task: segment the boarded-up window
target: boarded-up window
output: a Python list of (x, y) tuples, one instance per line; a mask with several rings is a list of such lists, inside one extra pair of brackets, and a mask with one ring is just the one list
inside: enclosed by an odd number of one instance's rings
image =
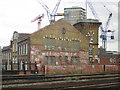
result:
[(48, 65), (55, 65), (55, 56), (46, 56), (45, 59), (45, 64)]
[(73, 40), (72, 43), (72, 51), (78, 52), (80, 49), (80, 42), (76, 40)]
[(45, 49), (48, 50), (54, 50), (55, 48), (55, 39), (53, 38), (45, 38)]
[(58, 49), (61, 50), (62, 50), (62, 38), (61, 40), (60, 38), (59, 43)]
[(77, 57), (71, 57), (71, 65), (75, 65), (79, 64), (79, 59), (81, 58)]
[(62, 56), (59, 56), (58, 63), (58, 65), (61, 65), (62, 63)]
[(65, 65), (68, 65), (68, 58), (69, 57), (65, 56)]
[(46, 60), (44, 62), (46, 66), (48, 63), (48, 56), (46, 56), (44, 60)]
[(68, 40), (65, 40), (64, 43), (65, 47), (64, 45), (64, 50), (67, 51), (68, 49)]

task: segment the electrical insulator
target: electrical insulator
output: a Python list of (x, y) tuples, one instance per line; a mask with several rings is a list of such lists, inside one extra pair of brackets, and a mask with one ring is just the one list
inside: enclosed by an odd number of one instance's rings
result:
[(114, 39), (114, 36), (111, 36), (111, 39)]

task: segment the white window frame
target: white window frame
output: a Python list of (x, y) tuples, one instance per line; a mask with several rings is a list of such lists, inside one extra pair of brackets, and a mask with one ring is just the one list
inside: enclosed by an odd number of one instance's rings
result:
[(26, 45), (25, 50), (27, 56), (28, 53), (28, 44), (24, 44)]

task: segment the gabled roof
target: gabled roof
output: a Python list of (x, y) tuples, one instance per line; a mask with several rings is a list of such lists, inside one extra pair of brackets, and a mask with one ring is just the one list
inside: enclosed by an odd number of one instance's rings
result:
[(30, 36), (34, 36), (33, 35), (38, 33), (44, 30), (52, 30), (50, 29), (54, 30), (52, 31), (57, 30), (61, 28), (66, 28), (73, 31), (74, 32), (75, 31), (81, 34), (77, 29), (65, 20), (63, 19), (64, 18), (60, 19), (57, 21), (51, 24), (40, 29), (32, 33)]

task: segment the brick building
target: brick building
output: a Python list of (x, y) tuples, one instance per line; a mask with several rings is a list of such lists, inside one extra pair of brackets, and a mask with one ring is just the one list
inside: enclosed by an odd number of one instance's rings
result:
[(11, 44), (10, 46), (6, 46), (2, 48), (2, 62), (3, 66), (2, 69), (5, 70), (10, 70), (11, 69), (10, 65), (12, 60), (12, 51)]
[[(24, 42), (25, 41), (29, 39), (29, 35), (31, 34), (25, 33), (18, 33), (16, 30), (13, 34), (13, 38), (11, 42), (13, 43), (11, 43), (12, 45), (12, 56), (13, 70), (20, 70), (21, 69), (20, 65), (21, 63), (20, 59), (21, 59), (21, 55), (23, 55), (22, 59), (23, 58), (25, 58), (21, 60), (28, 60), (30, 59), (26, 56), (28, 56), (28, 42)], [(22, 42), (21, 43), (21, 44), (18, 43)], [(23, 41), (24, 43), (22, 43)]]
[(98, 51), (100, 60), (101, 61), (100, 64), (105, 65), (116, 65), (120, 64), (120, 53), (116, 51), (107, 51), (101, 47), (99, 49), (99, 53)]
[(19, 68), (19, 63), (18, 59), (19, 55), (18, 45), (20, 45), (18, 43), (22, 40), (27, 39), (25, 38), (29, 38), (29, 34), (23, 33), (19, 33), (16, 31), (13, 33), (12, 40), (10, 41), (10, 45), (8, 46), (3, 47), (2, 52), (3, 56), (2, 54), (3, 59), (2, 57), (3, 70), (11, 70), (11, 69), (15, 70), (19, 70), (20, 66)]
[[(68, 65), (78, 65), (82, 64), (82, 62), (86, 63), (90, 63), (89, 61), (88, 54), (90, 47), (89, 43), (90, 44), (91, 43), (88, 36), (87, 38), (86, 35), (87, 34), (89, 37), (89, 33), (87, 32), (91, 32), (93, 35), (93, 32), (98, 35), (98, 29), (100, 24), (99, 22), (95, 22), (96, 25), (94, 25), (93, 29), (84, 30), (83, 32), (86, 32), (84, 34), (79, 30), (78, 30), (70, 24), (63, 19), (61, 19), (56, 22), (41, 29), (35, 32), (30, 35), (30, 43), (29, 47), (30, 53), (30, 62), (33, 63), (37, 62), (37, 68), (38, 68), (40, 73), (42, 73), (44, 72), (44, 66), (47, 70), (47, 68), (53, 68), (50, 66), (59, 66), (59, 67), (63, 65), (66, 66), (67, 69)], [(94, 40), (92, 39), (90, 40), (95, 41), (93, 40), (97, 41), (98, 38), (93, 37), (94, 39)], [(98, 55), (98, 53), (93, 52), (93, 56)], [(81, 55), (81, 53), (84, 53), (84, 55)], [(33, 69), (36, 67), (30, 67)], [(94, 42), (97, 43), (99, 43), (98, 42)], [(97, 48), (97, 46), (94, 47)], [(20, 58), (19, 62), (21, 60)], [(46, 70), (45, 70), (46, 72), (48, 71)], [(41, 68), (42, 66), (43, 68)], [(70, 66), (69, 67), (70, 69)]]
[[(97, 54), (98, 48), (98, 37), (97, 39), (98, 34), (98, 30), (99, 26), (101, 23), (96, 20), (88, 20), (85, 22), (81, 22), (77, 23), (73, 26), (62, 18), (54, 23), (43, 28), (31, 34), (19, 33), (15, 31), (13, 34), (13, 38), (11, 42), (12, 54), (13, 71), (14, 70), (20, 70), (20, 71), (22, 74), (24, 69), (25, 70), (29, 72), (32, 70), (38, 69), (38, 73), (42, 73), (40, 74), (47, 73), (53, 73), (52, 70), (54, 70), (54, 72), (57, 72), (57, 70), (60, 72), (58, 69), (55, 71), (55, 68), (62, 68), (61, 70), (62, 73), (64, 68), (64, 72), (65, 72), (80, 70), (76, 68), (78, 65), (80, 69), (82, 67), (80, 66), (86, 64), (90, 64), (89, 60), (92, 56), (92, 60), (95, 56), (98, 56), (98, 52)], [(36, 68), (35, 65), (29, 65), (33, 63), (36, 63)], [(23, 64), (25, 65), (23, 68)]]
[[(91, 20), (82, 21), (78, 23), (74, 24), (74, 26), (73, 26), (62, 18), (54, 23), (43, 28), (35, 32), (31, 33), (32, 34), (19, 33), (15, 31), (13, 34), (13, 40), (11, 41), (12, 59), (13, 66), (13, 70), (19, 70), (19, 73), (22, 74), (28, 74), (32, 73), (32, 70), (36, 70), (37, 68), (39, 74), (45, 74), (50, 73), (48, 74), (57, 73), (66, 73), (73, 72), (77, 71), (78, 72), (82, 70), (84, 72), (91, 72), (102, 71), (104, 66), (102, 65), (100, 61), (97, 60), (97, 62), (95, 61), (98, 57), (98, 30), (99, 26), (101, 23), (96, 20), (90, 19)], [(116, 67), (115, 65), (115, 69), (116, 71)], [(94, 68), (93, 66), (94, 64)]]
[(75, 28), (80, 32), (81, 32), (82, 35), (86, 36), (86, 37), (89, 41), (89, 57), (91, 60), (91, 61), (96, 57), (98, 57), (98, 47), (99, 43), (98, 45), (98, 40), (99, 32), (98, 34), (99, 30), (98, 32), (99, 29), (98, 28), (101, 23), (99, 22), (97, 21), (99, 20), (93, 19), (85, 19), (87, 20), (82, 20), (79, 22), (75, 24), (74, 25)]

